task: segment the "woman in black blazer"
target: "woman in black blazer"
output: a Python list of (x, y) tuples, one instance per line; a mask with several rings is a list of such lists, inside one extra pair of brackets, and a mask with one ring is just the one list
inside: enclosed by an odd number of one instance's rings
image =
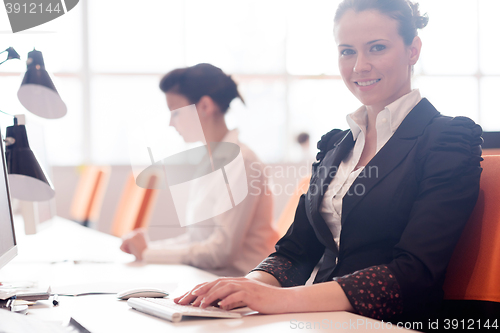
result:
[[(353, 94), (363, 103), (362, 107), (347, 118), (352, 130), (334, 130), (325, 135), (318, 144), (318, 160), (314, 165), (308, 192), (301, 197), (293, 223), (287, 233), (276, 245), (276, 250), (245, 278), (224, 278), (198, 286), (191, 292), (176, 299), (177, 303), (207, 306), (216, 301), (225, 309), (246, 305), (263, 313), (275, 313), (347, 310), (378, 319), (415, 319), (432, 315), (439, 306), (446, 267), (463, 228), (474, 207), (479, 190), (481, 151), (481, 128), (468, 118), (443, 116), (425, 99), (421, 99), (418, 91), (411, 91), (412, 66), (418, 61), (421, 45), (416, 29), (425, 27), (428, 18), (419, 15), (418, 5), (406, 0), (344, 0), (338, 8), (335, 18), (335, 35), (339, 50), (339, 68), (344, 81)], [(321, 265), (312, 286), (303, 286), (322, 257)]]

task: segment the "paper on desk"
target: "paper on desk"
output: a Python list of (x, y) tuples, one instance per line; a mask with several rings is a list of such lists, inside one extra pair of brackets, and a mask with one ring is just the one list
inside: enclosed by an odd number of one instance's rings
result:
[(45, 285), (41, 285), (40, 283), (33, 281), (17, 281), (13, 282), (4, 283), (0, 289), (0, 300), (4, 300), (11, 297), (11, 296), (15, 295), (19, 298), (23, 296), (30, 296), (34, 294), (38, 295), (45, 294), (49, 295), (51, 292), (50, 286)]
[(19, 299), (19, 300), (17, 299), (13, 301), (13, 305), (32, 305), (36, 304), (36, 301), (27, 301)]
[(1, 310), (0, 313), (0, 332), (5, 333), (33, 332), (52, 332), (50, 333), (68, 332), (68, 330), (62, 326), (51, 322), (47, 322), (37, 317), (33, 316), (25, 315), (9, 311)]
[(126, 290), (138, 288), (153, 288), (165, 290), (171, 294), (177, 287), (177, 283), (163, 283), (119, 282), (108, 281), (106, 282), (101, 282), (84, 284), (80, 284), (52, 287), (52, 293), (64, 296), (80, 296), (100, 294), (115, 294)]
[(6, 300), (11, 297), (15, 295), (16, 295), (16, 290), (12, 289), (3, 289), (5, 290), (0, 290), (0, 300)]

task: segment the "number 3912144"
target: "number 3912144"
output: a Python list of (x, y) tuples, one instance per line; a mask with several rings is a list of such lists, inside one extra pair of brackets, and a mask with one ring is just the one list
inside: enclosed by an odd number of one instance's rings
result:
[(7, 14), (15, 13), (16, 14), (20, 13), (27, 14), (34, 14), (46, 12), (46, 13), (50, 13), (54, 12), (59, 13), (64, 10), (61, 8), (59, 3), (57, 3), (53, 6), (51, 2), (45, 6), (45, 8), (43, 4), (29, 3), (22, 3), (24, 4), (16, 3), (5, 3), (6, 11), (7, 9)]

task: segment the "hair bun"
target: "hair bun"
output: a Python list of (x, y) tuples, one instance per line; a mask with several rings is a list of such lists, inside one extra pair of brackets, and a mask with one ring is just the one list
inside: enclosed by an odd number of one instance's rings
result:
[(422, 29), (427, 26), (429, 19), (427, 15), (427, 14), (422, 15), (424, 16), (419, 16), (415, 18), (415, 27), (418, 29)]
[(412, 9), (412, 15), (415, 27), (418, 29), (423, 29), (428, 23), (429, 19), (427, 15), (428, 14), (420, 15), (419, 6), (419, 5), (420, 4), (409, 1), (410, 8)]
[(213, 65), (206, 63), (201, 63), (190, 67), (174, 69), (163, 77), (160, 82), (160, 89), (166, 93), (170, 91), (185, 96), (191, 104), (195, 104), (205, 95), (211, 97), (214, 102), (219, 106), (222, 113), (226, 112), (231, 102), (235, 98), (239, 98), (244, 102), (238, 91), (236, 83), (230, 75), (226, 75), (221, 69)]

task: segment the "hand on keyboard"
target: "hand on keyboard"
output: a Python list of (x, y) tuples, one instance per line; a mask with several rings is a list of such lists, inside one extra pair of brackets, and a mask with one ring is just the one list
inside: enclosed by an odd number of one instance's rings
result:
[(196, 286), (193, 290), (173, 300), (177, 303), (183, 305), (191, 304), (196, 307), (206, 308), (211, 305), (218, 304), (222, 309), (227, 310), (245, 306), (261, 313), (286, 313), (288, 304), (286, 300), (287, 290), (284, 288), (277, 287), (247, 278), (220, 278), (214, 281)]

